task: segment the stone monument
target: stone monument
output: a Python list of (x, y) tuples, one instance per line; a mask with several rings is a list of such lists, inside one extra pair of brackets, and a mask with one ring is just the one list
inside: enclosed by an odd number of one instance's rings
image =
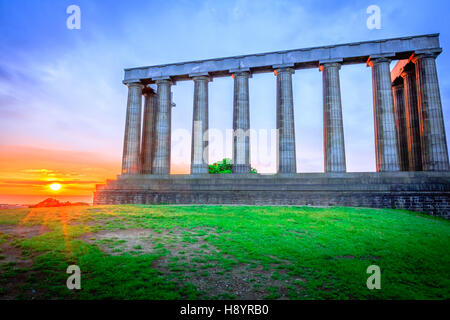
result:
[[(441, 52), (438, 34), (424, 35), (240, 56), (126, 69), (123, 82), (128, 88), (128, 96), (121, 175), (97, 187), (94, 197), (94, 204), (122, 204), (126, 203), (223, 204), (351, 206), (407, 209), (448, 217), (450, 209), (450, 177), (448, 153), (435, 59)], [(375, 134), (376, 172), (356, 173), (347, 172), (344, 142), (341, 95), (339, 73), (345, 71), (345, 65), (363, 63), (372, 69), (373, 103)], [(306, 68), (319, 68), (323, 76), (323, 91), (324, 173), (297, 173), (296, 160), (292, 74)], [(276, 107), (276, 121), (278, 133), (277, 173), (273, 175), (250, 174), (250, 137), (244, 133), (250, 128), (249, 82), (253, 74), (272, 72), (276, 75), (277, 98)], [(233, 174), (208, 175), (208, 157), (204, 155), (208, 144), (207, 138), (209, 106), (208, 101), (209, 82), (215, 78), (232, 76), (234, 83), (233, 124)], [(172, 103), (170, 87), (178, 81), (193, 81), (194, 93), (191, 156), (191, 173), (186, 175), (170, 175), (171, 126)], [(390, 65), (393, 60), (398, 61), (391, 73)]]

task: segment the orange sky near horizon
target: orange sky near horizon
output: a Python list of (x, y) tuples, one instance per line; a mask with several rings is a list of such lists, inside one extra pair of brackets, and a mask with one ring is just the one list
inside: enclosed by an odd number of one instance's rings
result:
[[(81, 152), (23, 146), (0, 146), (0, 203), (9, 204), (33, 204), (50, 197), (63, 201), (69, 201), (73, 202), (80, 201), (91, 203), (96, 184), (102, 184), (108, 179), (114, 179), (120, 173), (121, 159), (121, 153), (113, 158), (90, 152)], [(50, 189), (49, 185), (53, 183), (61, 183), (61, 189), (57, 191)], [(172, 173), (183, 173), (187, 169), (182, 167), (172, 169)]]

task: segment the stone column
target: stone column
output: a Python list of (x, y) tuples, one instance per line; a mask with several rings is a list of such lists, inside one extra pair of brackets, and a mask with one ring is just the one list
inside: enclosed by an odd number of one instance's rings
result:
[(408, 147), (409, 171), (422, 171), (422, 163), (419, 121), (416, 87), (415, 70), (409, 63), (402, 71), (401, 76), (403, 78), (404, 96), (404, 100), (406, 119), (407, 145)]
[(154, 135), (155, 139), (152, 172), (154, 174), (169, 174), (170, 172), (171, 133), (171, 87), (172, 83), (169, 79), (156, 80), (157, 88), (157, 107), (155, 121)]
[(152, 172), (153, 155), (154, 137), (154, 125), (156, 113), (157, 102), (157, 98), (154, 89), (147, 87), (143, 89), (144, 99), (145, 97), (144, 108), (143, 125), (142, 134), (141, 157), (141, 172), (144, 174), (151, 174)]
[(205, 174), (209, 173), (208, 160), (208, 154), (207, 150), (208, 142), (208, 83), (210, 80), (208, 76), (195, 76), (191, 78), (194, 80), (194, 90), (193, 113), (192, 139), (191, 150), (191, 174)]
[(390, 74), (390, 59), (383, 57), (379, 57), (368, 60), (368, 65), (372, 67), (373, 97), (375, 135), (376, 161), (376, 168), (378, 172), (387, 171), (399, 171), (400, 167), (397, 143), (397, 133), (395, 127), (395, 123), (393, 99)]
[(233, 124), (234, 133), (233, 140), (233, 156), (232, 173), (250, 173), (251, 168), (250, 165), (250, 143), (249, 130), (250, 126), (249, 111), (249, 79), (250, 75), (249, 71), (238, 71), (233, 72), (234, 84)]
[(276, 122), (278, 133), (277, 173), (296, 173), (296, 153), (295, 138), (294, 115), (293, 99), (292, 80), (292, 74), (294, 73), (294, 69), (286, 67), (275, 69), (275, 74), (277, 77), (277, 89), (276, 112)]
[(415, 65), (418, 104), (419, 108), (419, 121), (421, 136), (422, 166), (424, 170), (431, 171), (449, 171), (449, 163), (447, 146), (439, 86), (435, 61), (437, 53), (431, 52), (425, 52), (423, 53), (417, 53), (412, 60)]
[(122, 174), (137, 174), (140, 170), (140, 148), (141, 126), (142, 93), (143, 84), (135, 82), (137, 83), (128, 83), (128, 94), (126, 118), (124, 142), (122, 165)]
[(323, 117), (324, 139), (324, 168), (325, 172), (346, 172), (346, 164), (344, 138), (342, 108), (340, 88), (340, 81), (339, 72), (341, 64), (337, 62), (326, 63), (320, 64), (320, 69), (323, 73)]
[(404, 92), (403, 81), (392, 84), (393, 95), (394, 107), (395, 125), (396, 123), (398, 149), (400, 165), (400, 171), (409, 171), (408, 146), (407, 140), (406, 117), (404, 99)]

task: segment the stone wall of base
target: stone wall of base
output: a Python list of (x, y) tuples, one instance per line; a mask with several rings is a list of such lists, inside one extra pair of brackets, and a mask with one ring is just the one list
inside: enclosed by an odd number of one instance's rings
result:
[(231, 204), (254, 205), (300, 205), (323, 206), (340, 206), (405, 209), (443, 217), (450, 218), (450, 174), (446, 172), (438, 174), (434, 173), (403, 173), (303, 174), (298, 174), (272, 177), (251, 175), (246, 176), (228, 175), (220, 175), (196, 177), (188, 176), (119, 176), (117, 180), (109, 181), (106, 185), (98, 186), (94, 196), (94, 204)]

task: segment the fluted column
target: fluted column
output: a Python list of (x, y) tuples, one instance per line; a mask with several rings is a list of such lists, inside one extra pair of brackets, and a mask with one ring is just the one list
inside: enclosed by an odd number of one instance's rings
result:
[(293, 99), (292, 80), (292, 74), (294, 73), (294, 69), (290, 68), (279, 68), (274, 70), (277, 77), (276, 123), (278, 132), (278, 139), (277, 172), (280, 173), (296, 173), (296, 155), (295, 138), (294, 115)]
[(143, 85), (140, 83), (128, 83), (128, 94), (126, 118), (124, 142), (122, 164), (122, 174), (137, 174), (140, 170), (140, 148), (141, 126), (142, 93)]
[(403, 70), (401, 77), (403, 78), (404, 90), (404, 99), (406, 119), (407, 144), (408, 148), (409, 171), (422, 171), (421, 141), (420, 136), (419, 119), (417, 99), (415, 71), (411, 65), (407, 65)]
[(339, 71), (342, 64), (335, 62), (331, 63), (324, 63), (320, 65), (320, 69), (323, 73), (323, 119), (324, 141), (324, 168), (325, 172), (346, 172), (346, 164), (344, 138), (342, 108), (340, 88), (340, 82)]
[(387, 171), (400, 171), (400, 166), (397, 145), (397, 133), (395, 127), (395, 121), (393, 99), (390, 74), (390, 59), (381, 57), (371, 59), (367, 64), (372, 67), (373, 97), (374, 116), (376, 159), (376, 167), (378, 172)]
[(154, 135), (155, 139), (152, 172), (154, 174), (170, 174), (170, 163), (171, 141), (171, 88), (172, 82), (169, 80), (157, 80), (157, 109), (156, 113)]
[(205, 174), (209, 172), (208, 165), (208, 154), (207, 150), (208, 142), (208, 83), (210, 80), (208, 76), (193, 76), (194, 84), (193, 118), (191, 153), (191, 174)]
[(394, 111), (395, 121), (397, 133), (398, 153), (399, 153), (400, 169), (402, 171), (409, 171), (408, 146), (407, 140), (406, 119), (404, 99), (404, 93), (403, 80), (399, 83), (395, 83), (392, 85), (394, 106)]
[(154, 140), (154, 127), (156, 112), (157, 102), (157, 98), (154, 90), (150, 87), (146, 87), (143, 91), (144, 97), (145, 98), (144, 105), (143, 125), (142, 134), (141, 157), (141, 172), (144, 174), (151, 174), (152, 172), (153, 154)]
[(250, 173), (251, 168), (250, 165), (250, 143), (249, 130), (250, 126), (249, 109), (249, 81), (250, 73), (247, 71), (238, 71), (233, 73), (234, 83), (234, 94), (233, 117), (233, 128), (234, 132), (233, 141), (233, 156), (232, 173)]
[(418, 104), (419, 108), (419, 121), (421, 136), (422, 165), (424, 170), (431, 171), (449, 171), (449, 163), (447, 146), (439, 86), (435, 61), (437, 54), (430, 52), (417, 54), (412, 60), (415, 65)]

